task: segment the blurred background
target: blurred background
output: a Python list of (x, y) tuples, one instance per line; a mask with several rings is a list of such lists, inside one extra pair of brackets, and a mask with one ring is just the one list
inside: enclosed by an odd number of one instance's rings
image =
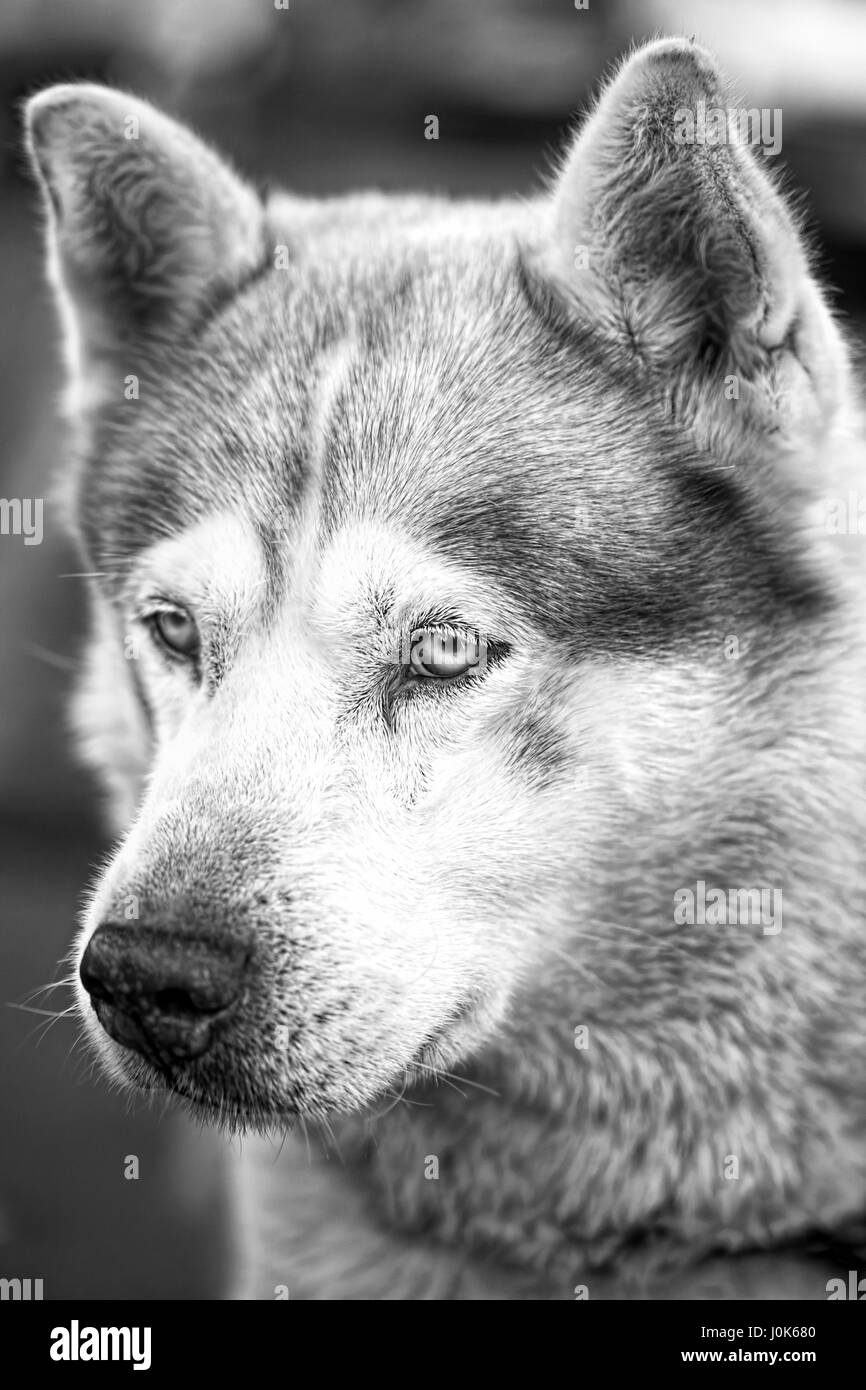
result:
[[(76, 1025), (12, 1007), (65, 1008), (63, 990), (31, 998), (36, 988), (61, 975), (57, 963), (70, 945), (84, 888), (105, 849), (93, 786), (70, 757), (63, 711), (84, 625), (79, 563), (62, 536), (51, 487), (64, 468), (64, 439), (56, 420), (59, 361), (55, 316), (43, 279), (39, 205), (20, 150), (20, 101), (45, 83), (81, 78), (127, 86), (189, 121), (253, 177), (324, 195), (361, 186), (481, 194), (532, 191), (607, 67), (632, 42), (660, 33), (693, 35), (715, 50), (745, 105), (783, 109), (782, 164), (816, 238), (822, 267), (857, 338), (866, 325), (866, 83), (866, 5), (860, 0), (620, 0), (590, 0), (586, 9), (569, 0), (153, 0), (0, 0), (0, 498), (44, 498), (44, 543), (26, 547), (21, 536), (0, 537), (0, 1277), (43, 1278), (45, 1297), (208, 1298), (219, 1294), (227, 1244), (219, 1178), (222, 1141), (95, 1084), (89, 1061), (75, 1054)], [(423, 138), (427, 115), (439, 117), (439, 141)], [(123, 1177), (128, 1155), (139, 1157), (139, 1180)]]

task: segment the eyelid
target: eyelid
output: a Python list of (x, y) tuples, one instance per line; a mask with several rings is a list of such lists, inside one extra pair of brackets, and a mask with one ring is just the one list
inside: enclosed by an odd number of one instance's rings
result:
[(136, 620), (146, 622), (160, 613), (176, 611), (184, 613), (196, 622), (197, 620), (190, 604), (181, 600), (162, 594), (149, 594), (139, 598), (134, 605), (134, 616)]
[(444, 629), (456, 633), (484, 633), (490, 630), (482, 623), (468, 620), (453, 610), (443, 608), (423, 611), (420, 616), (410, 611), (402, 618), (391, 619), (381, 630), (386, 639), (393, 644), (403, 645), (409, 636), (420, 631), (431, 629)]

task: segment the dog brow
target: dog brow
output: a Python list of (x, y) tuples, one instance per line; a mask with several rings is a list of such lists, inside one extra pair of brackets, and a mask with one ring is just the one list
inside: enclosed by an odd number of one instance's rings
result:
[(277, 617), (286, 583), (286, 544), (277, 528), (269, 522), (257, 520), (255, 524), (256, 535), (263, 555), (265, 574), (261, 584), (263, 590), (262, 599), (262, 620), (267, 625), (271, 625)]
[[(336, 405), (353, 365), (356, 343), (352, 338), (342, 338), (319, 356), (317, 379), (312, 391), (308, 419), (305, 478), (300, 510), (300, 518), (294, 545), (294, 579), (298, 595), (301, 599), (313, 579), (322, 511), (325, 481), (330, 453), (331, 427)], [(266, 561), (278, 584), (272, 591), (276, 597), (279, 593), (282, 577), (272, 565), (271, 550), (266, 549)]]

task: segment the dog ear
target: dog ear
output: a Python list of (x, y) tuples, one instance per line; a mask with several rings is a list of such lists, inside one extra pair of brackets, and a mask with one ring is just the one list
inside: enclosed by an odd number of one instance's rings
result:
[(192, 321), (215, 281), (237, 281), (263, 258), (263, 210), (258, 196), (237, 177), (226, 163), (190, 132), (143, 101), (112, 89), (86, 84), (49, 87), (31, 99), (26, 106), (27, 143), (32, 163), (42, 185), (48, 213), (50, 266), (74, 348), (80, 349), (84, 361), (109, 356), (125, 342), (170, 338)]
[[(773, 432), (818, 428), (841, 397), (847, 354), (811, 272), (804, 246), (792, 215), (767, 172), (768, 154), (752, 150), (750, 140), (766, 136), (769, 114), (734, 109), (710, 54), (686, 40), (661, 40), (644, 47), (624, 63), (576, 139), (556, 181), (541, 259), (544, 272), (577, 319), (588, 321), (664, 383), (669, 394), (687, 398), (708, 434), (714, 432), (715, 402), (739, 401), (741, 416)], [(775, 111), (774, 145), (781, 140), (781, 111)], [(730, 407), (723, 427), (730, 432)]]

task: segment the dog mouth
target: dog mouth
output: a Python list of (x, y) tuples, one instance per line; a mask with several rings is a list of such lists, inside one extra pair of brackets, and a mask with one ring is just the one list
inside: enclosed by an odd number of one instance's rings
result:
[(394, 1034), (395, 1024), (384, 1011), (371, 1045), (359, 1051), (353, 1035), (351, 1000), (344, 997), (340, 1025), (334, 1023), (338, 1011), (305, 1017), (296, 1000), (292, 1007), (292, 1029), (279, 1025), (274, 1015), (288, 1010), (289, 1002), (271, 998), (262, 991), (261, 950), (247, 931), (219, 934), (202, 930), (180, 933), (161, 923), (142, 922), (133, 926), (108, 920), (96, 927), (82, 953), (78, 975), (88, 998), (87, 1017), (114, 1046), (116, 1067), (128, 1083), (142, 1091), (169, 1091), (209, 1120), (228, 1118), (233, 1127), (257, 1126), (265, 1116), (270, 1123), (359, 1111), (377, 1103), (393, 1089), (431, 1081), (460, 1062), (478, 1041), (484, 1000), (478, 989), (461, 992), (423, 1031), (406, 1018), (406, 1038)]
[[(350, 1103), (320, 1087), (299, 1068), (298, 1076), (269, 1077), (265, 1072), (256, 1077), (255, 1068), (232, 1048), (230, 1028), (226, 1028), (230, 1010), (220, 1009), (202, 1010), (199, 1004), (192, 1018), (185, 998), (160, 997), (158, 1010), (153, 1014), (90, 995), (90, 1016), (116, 1048), (126, 1080), (143, 1094), (170, 1094), (200, 1118), (231, 1130), (280, 1128), (299, 1119), (322, 1119), (360, 1107), (356, 1090)], [(371, 1087), (365, 1105), (375, 1105), (396, 1086), (425, 1086), (446, 1068), (453, 1067), (464, 1055), (463, 1034), (473, 1030), (478, 1001), (466, 998), (423, 1038), (403, 1065)], [(355, 1090), (347, 1079), (346, 1094)]]
[[(325, 1118), (330, 1108), (310, 1102), (303, 1088), (273, 1093), (266, 1083), (257, 1084), (253, 1078), (245, 1079), (238, 1085), (238, 1075), (227, 1066), (208, 1065), (206, 1061), (174, 1061), (164, 1056), (158, 1060), (120, 1042), (123, 1051), (121, 1063), (127, 1083), (146, 1096), (161, 1096), (175, 1101), (200, 1123), (204, 1122), (230, 1133), (283, 1131), (303, 1118), (311, 1120)], [(234, 1084), (226, 1084), (224, 1077), (233, 1077)]]

